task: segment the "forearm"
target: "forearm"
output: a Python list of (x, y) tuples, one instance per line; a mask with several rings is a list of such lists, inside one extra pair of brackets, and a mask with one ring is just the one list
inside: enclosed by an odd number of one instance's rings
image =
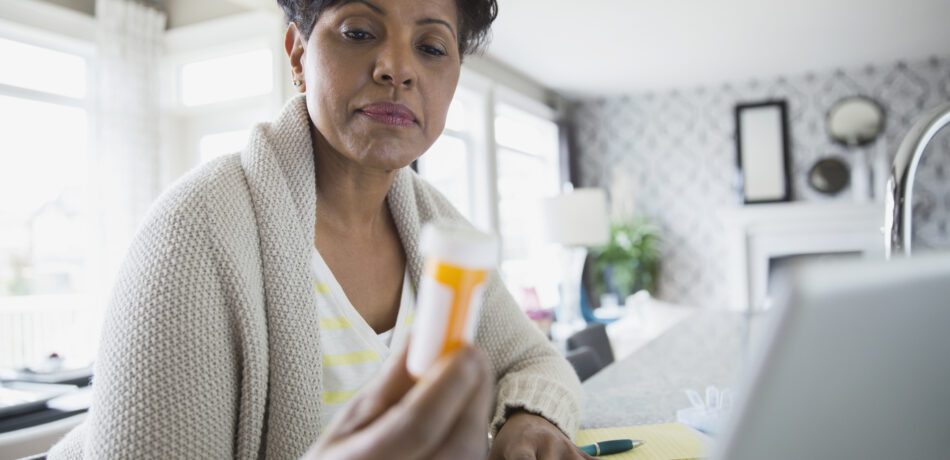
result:
[(513, 410), (522, 410), (539, 415), (553, 423), (569, 437), (573, 437), (579, 424), (580, 412), (580, 383), (572, 368), (535, 325), (530, 322), (511, 297), (497, 276), (493, 276), (485, 301), (478, 336), (479, 344), (488, 354), (495, 372), (497, 381), (496, 407), (491, 426), (492, 432), (496, 433)]
[(491, 425), (492, 432), (496, 433), (512, 414), (519, 412), (525, 412), (543, 417), (556, 426), (570, 438), (574, 437), (580, 422), (580, 384), (574, 372), (562, 357), (556, 355), (533, 360), (531, 364), (520, 369), (511, 371), (500, 378), (497, 387), (497, 395), (495, 412)]

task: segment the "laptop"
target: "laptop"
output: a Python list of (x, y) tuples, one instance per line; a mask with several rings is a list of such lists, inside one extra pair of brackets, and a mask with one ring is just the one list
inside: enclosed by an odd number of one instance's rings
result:
[(734, 460), (867, 459), (950, 459), (950, 255), (943, 254), (880, 262), (854, 261), (795, 267), (786, 278), (784, 300), (778, 302), (773, 332), (741, 390), (743, 396), (722, 436), (716, 440), (713, 458)]

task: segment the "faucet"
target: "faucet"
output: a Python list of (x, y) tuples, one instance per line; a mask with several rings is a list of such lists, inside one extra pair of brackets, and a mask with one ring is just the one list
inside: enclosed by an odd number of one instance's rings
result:
[(903, 252), (908, 258), (911, 254), (912, 232), (912, 198), (916, 172), (921, 158), (927, 145), (942, 128), (950, 123), (950, 103), (946, 103), (926, 113), (911, 129), (899, 147), (886, 185), (884, 231), (885, 239), (885, 258), (890, 259), (893, 252)]

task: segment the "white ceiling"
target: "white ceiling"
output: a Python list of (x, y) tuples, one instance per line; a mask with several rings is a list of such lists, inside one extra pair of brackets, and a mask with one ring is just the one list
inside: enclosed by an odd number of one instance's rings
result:
[[(761, 78), (935, 56), (950, 57), (950, 0), (499, 0), (500, 12), (487, 53), (490, 60), (501, 62), (547, 88), (569, 96), (593, 96), (699, 86)], [(277, 11), (276, 0), (164, 0), (171, 28), (254, 9)], [(92, 6), (94, 0), (43, 0), (79, 9)]]
[(493, 40), (486, 54), (557, 92), (572, 95), (601, 95), (695, 86), (768, 77), (934, 56), (950, 56), (950, 0), (532, 0), (499, 0), (499, 16), (493, 28)]
[(162, 0), (164, 8), (168, 15), (168, 28), (176, 28), (253, 10), (268, 10), (279, 11), (276, 0)]

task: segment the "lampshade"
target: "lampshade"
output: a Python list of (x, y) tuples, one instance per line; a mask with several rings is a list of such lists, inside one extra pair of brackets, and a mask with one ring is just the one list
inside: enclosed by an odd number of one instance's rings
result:
[(607, 243), (609, 236), (609, 227), (605, 192), (598, 188), (580, 188), (558, 196), (544, 199), (541, 205), (542, 233), (546, 241), (571, 246), (597, 246)]

